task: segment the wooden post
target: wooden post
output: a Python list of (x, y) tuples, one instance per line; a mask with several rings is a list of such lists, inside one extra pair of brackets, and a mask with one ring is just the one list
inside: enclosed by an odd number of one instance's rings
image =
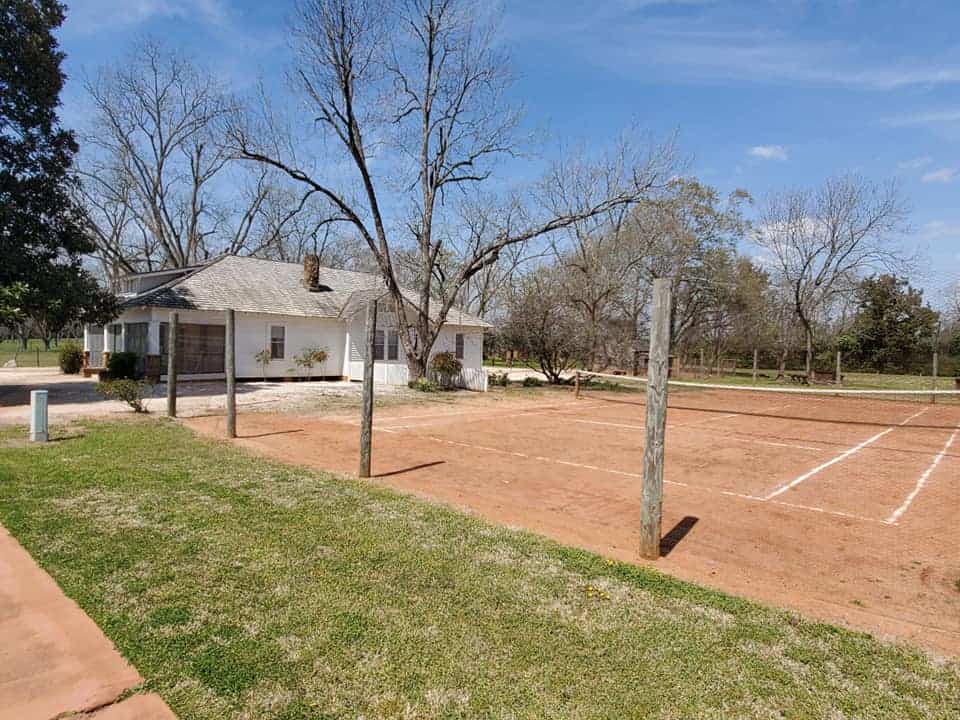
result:
[(581, 375), (578, 369), (575, 374), (575, 399), (579, 399), (581, 390)]
[(226, 433), (228, 438), (236, 438), (236, 367), (235, 344), (235, 313), (233, 309), (227, 309), (225, 313), (225, 363), (226, 385), (226, 409), (227, 413), (226, 424)]
[[(703, 348), (701, 348), (699, 352), (699, 361), (700, 373), (701, 377), (706, 377), (705, 357)], [(649, 365), (649, 358), (648, 363)]]
[(169, 317), (167, 349), (168, 353), (167, 378), (167, 416), (176, 418), (177, 414), (176, 400), (177, 402), (177, 370), (176, 366), (178, 323), (178, 312), (171, 312)]
[[(932, 361), (932, 374), (931, 389), (935, 391), (937, 390), (938, 376), (938, 350), (935, 348), (933, 352)], [(931, 395), (931, 403), (935, 404), (937, 397), (935, 393)]]
[(377, 300), (370, 300), (367, 306), (362, 408), (362, 416), (360, 440), (360, 457), (359, 478), (369, 478), (371, 471), (371, 453), (373, 414), (374, 390), (374, 352), (377, 317)]
[(671, 304), (670, 285), (667, 279), (655, 279), (653, 285), (653, 292), (647, 379), (646, 443), (644, 448), (642, 499), (640, 534), (640, 555), (648, 559), (657, 559), (660, 555), (665, 430), (666, 426)]
[(835, 384), (839, 386), (842, 384), (842, 351), (838, 350), (836, 352), (835, 379)]
[(754, 384), (758, 381), (758, 349), (754, 347), (753, 353), (752, 376), (752, 380)]

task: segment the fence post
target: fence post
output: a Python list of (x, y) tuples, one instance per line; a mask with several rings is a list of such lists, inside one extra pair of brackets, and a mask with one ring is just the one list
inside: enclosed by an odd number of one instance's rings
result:
[(235, 343), (235, 310), (227, 309), (225, 313), (225, 361), (226, 383), (226, 408), (227, 412), (226, 427), (227, 438), (236, 438), (236, 366)]
[(360, 457), (359, 478), (370, 478), (374, 390), (374, 354), (377, 314), (377, 300), (369, 300), (367, 307), (363, 385), (362, 416), (360, 442)]
[[(938, 376), (938, 350), (934, 348), (932, 359), (932, 381), (931, 388), (934, 392), (937, 390)], [(935, 393), (931, 395), (931, 403), (935, 404), (937, 397)]]
[(655, 279), (653, 285), (653, 291), (647, 381), (646, 440), (643, 463), (642, 503), (640, 533), (640, 555), (648, 559), (658, 559), (660, 554), (665, 429), (666, 425), (670, 331), (671, 299), (669, 280)]
[[(699, 349), (699, 359), (700, 377), (706, 377), (705, 356), (703, 348)], [(649, 358), (648, 363), (649, 365)]]
[(581, 383), (581, 374), (578, 369), (575, 374), (575, 399), (580, 399)]
[(177, 417), (177, 370), (176, 366), (178, 323), (178, 312), (171, 312), (169, 317), (167, 349), (168, 353), (167, 376), (167, 415), (170, 417)]
[(752, 376), (752, 380), (754, 384), (757, 382), (758, 376), (758, 349), (754, 347), (753, 353)]
[(835, 379), (835, 384), (839, 386), (842, 384), (842, 351), (837, 349), (836, 354)]

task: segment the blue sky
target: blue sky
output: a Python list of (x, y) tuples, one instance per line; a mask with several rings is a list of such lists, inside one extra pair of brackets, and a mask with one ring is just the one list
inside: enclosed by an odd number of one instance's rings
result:
[[(815, 185), (830, 175), (854, 170), (878, 181), (898, 176), (913, 209), (911, 235), (903, 241), (925, 253), (923, 283), (932, 299), (945, 285), (960, 280), (960, 33), (960, 2), (912, 0), (593, 0), (506, 0), (501, 35), (512, 56), (516, 98), (524, 103), (528, 123), (565, 142), (605, 145), (630, 123), (663, 135), (678, 131), (682, 150), (692, 157), (691, 171), (724, 192), (742, 186), (758, 198), (784, 187)], [(293, 10), (293, 0), (73, 0), (60, 35), (70, 77), (64, 98), (63, 120), (79, 128), (86, 122), (81, 79), (103, 63), (120, 59), (135, 37), (147, 33), (186, 50), (242, 93), (262, 78), (268, 86), (282, 87), (289, 60), (286, 25)]]

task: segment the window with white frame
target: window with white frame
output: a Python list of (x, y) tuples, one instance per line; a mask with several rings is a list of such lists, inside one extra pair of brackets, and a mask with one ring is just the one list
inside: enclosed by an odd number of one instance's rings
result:
[(270, 355), (272, 360), (282, 360), (285, 356), (285, 326), (279, 325), (272, 325), (270, 328)]
[(455, 355), (456, 359), (461, 360), (464, 358), (464, 333), (457, 333), (455, 336)]
[(373, 360), (384, 360), (385, 340), (385, 334), (384, 330), (375, 330), (374, 339), (374, 349)]
[(112, 352), (120, 352), (123, 350), (122, 335), (122, 323), (108, 325), (107, 351)]
[(395, 361), (399, 359), (399, 336), (397, 330), (389, 330), (387, 333), (387, 360)]

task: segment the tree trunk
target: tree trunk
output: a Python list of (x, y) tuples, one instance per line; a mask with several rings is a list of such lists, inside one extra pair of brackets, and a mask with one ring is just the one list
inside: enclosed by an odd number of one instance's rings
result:
[(789, 347), (785, 344), (781, 350), (779, 357), (777, 380), (781, 380), (785, 377), (786, 365), (789, 352)]
[(407, 360), (408, 376), (410, 381), (414, 381), (426, 378), (429, 359), (429, 349), (418, 349), (418, 351), (407, 356)]

